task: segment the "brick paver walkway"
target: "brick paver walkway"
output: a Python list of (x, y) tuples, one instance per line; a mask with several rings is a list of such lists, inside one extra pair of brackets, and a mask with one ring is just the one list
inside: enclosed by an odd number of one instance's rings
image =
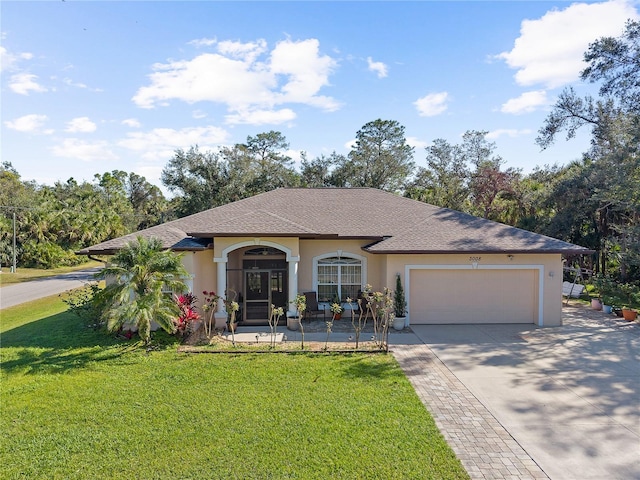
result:
[(472, 479), (506, 479), (521, 480), (532, 479), (536, 480), (549, 478), (505, 429), (482, 404), (452, 373), (435, 355), (426, 344), (415, 345), (392, 345), (393, 353), (421, 399), (432, 415), (439, 429), (460, 460)]

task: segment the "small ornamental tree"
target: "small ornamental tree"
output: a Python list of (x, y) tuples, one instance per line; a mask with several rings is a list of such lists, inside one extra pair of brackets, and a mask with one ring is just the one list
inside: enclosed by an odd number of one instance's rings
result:
[(104, 290), (102, 296), (106, 304), (101, 316), (110, 331), (118, 331), (126, 323), (132, 323), (137, 327), (140, 338), (149, 346), (150, 341), (151, 322), (155, 320), (166, 332), (173, 333), (175, 329), (174, 319), (181, 314), (178, 306), (171, 296), (165, 295), (163, 289), (167, 288), (176, 291), (187, 291), (186, 284), (180, 279), (189, 275), (181, 263), (181, 256), (163, 248), (160, 240), (153, 238), (148, 240), (140, 236), (112, 257), (110, 265), (97, 274), (96, 278), (110, 278), (114, 280)]
[(299, 326), (301, 334), (301, 349), (304, 350), (304, 328), (302, 320), (306, 309), (306, 297), (301, 294), (297, 294), (295, 300), (291, 302), (295, 305)]
[(209, 340), (213, 330), (214, 322), (214, 318), (220, 296), (216, 295), (216, 293), (212, 291), (203, 291), (204, 299), (202, 307), (201, 306), (204, 316), (204, 328), (205, 334)]
[(235, 347), (235, 337), (236, 315), (239, 310), (239, 305), (236, 299), (238, 293), (230, 289), (225, 292), (226, 294), (224, 301), (225, 309), (229, 316), (228, 321), (229, 328), (231, 332), (232, 336), (232, 343)]

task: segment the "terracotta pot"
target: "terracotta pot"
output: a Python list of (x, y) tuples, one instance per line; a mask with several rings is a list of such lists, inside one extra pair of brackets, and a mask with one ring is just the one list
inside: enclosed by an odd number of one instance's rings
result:
[(623, 318), (628, 321), (632, 321), (636, 320), (637, 316), (637, 312), (634, 310), (624, 308), (622, 311)]

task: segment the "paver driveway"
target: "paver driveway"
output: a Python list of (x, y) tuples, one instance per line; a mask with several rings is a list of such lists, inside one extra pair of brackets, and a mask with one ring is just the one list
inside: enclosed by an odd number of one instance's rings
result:
[[(443, 362), (440, 377), (450, 375), (452, 382), (459, 381), (464, 385), (463, 392), (449, 401), (466, 403), (464, 391), (486, 408), (488, 422), (494, 421), (498, 427), (483, 447), (481, 440), (463, 440), (460, 445), (452, 445), (473, 478), (542, 478), (536, 467), (552, 480), (571, 479), (640, 479), (640, 323), (628, 323), (574, 304), (563, 309), (564, 326), (540, 328), (529, 325), (460, 325), (412, 326), (414, 332), (436, 358)], [(402, 357), (416, 345), (397, 345), (398, 357), (410, 377), (426, 373), (433, 365), (420, 366)], [(501, 463), (499, 458), (492, 458), (492, 442), (500, 437), (500, 426), (507, 431), (501, 456), (521, 458), (521, 465), (512, 466), (505, 458), (504, 468), (495, 468)], [(440, 404), (428, 408), (440, 410), (433, 416), (443, 418), (444, 429), (452, 428)], [(480, 424), (485, 420), (479, 413), (473, 422)], [(527, 455), (518, 453), (518, 445)]]

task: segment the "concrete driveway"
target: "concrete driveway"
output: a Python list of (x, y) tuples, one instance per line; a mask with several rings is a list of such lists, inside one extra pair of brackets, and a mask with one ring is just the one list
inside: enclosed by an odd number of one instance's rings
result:
[[(416, 335), (444, 365), (444, 369), (463, 384), (547, 476), (553, 480), (570, 479), (640, 479), (640, 323), (629, 323), (580, 306), (570, 306), (563, 309), (564, 326), (541, 328), (529, 325), (459, 325), (411, 326)], [(503, 474), (472, 473), (473, 478), (510, 478)], [(474, 445), (470, 447), (482, 450), (482, 446)]]

